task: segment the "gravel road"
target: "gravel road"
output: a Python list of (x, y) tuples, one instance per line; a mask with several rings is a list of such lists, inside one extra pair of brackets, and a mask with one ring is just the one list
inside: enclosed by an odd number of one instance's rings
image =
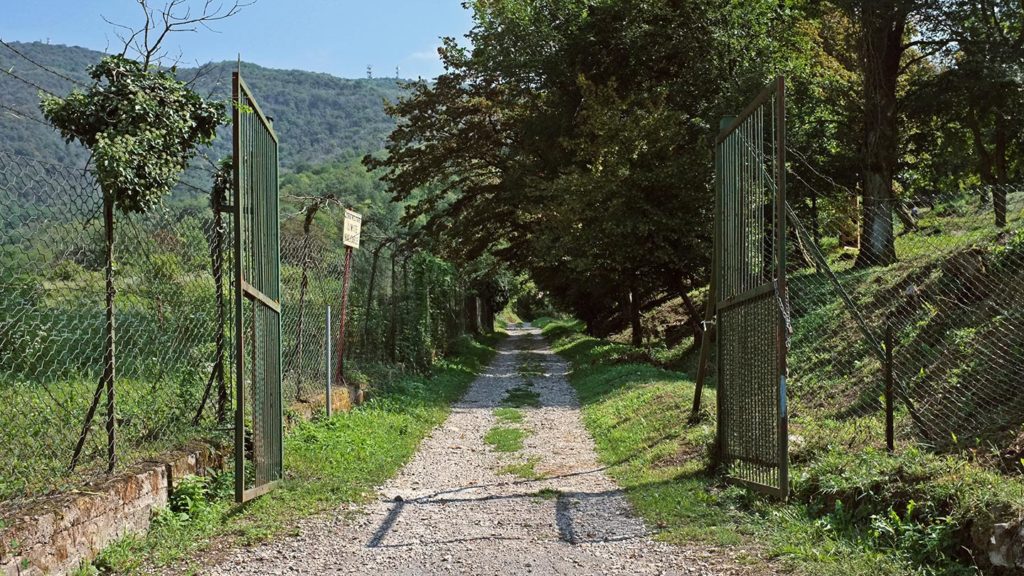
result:
[[(582, 423), (577, 399), (566, 379), (568, 363), (552, 353), (536, 328), (511, 329), (488, 370), (479, 376), (445, 423), (425, 438), (415, 456), (398, 475), (379, 488), (379, 499), (359, 509), (303, 521), (297, 535), (226, 555), (218, 566), (204, 570), (209, 575), (318, 574), (412, 575), (457, 574), (503, 575), (518, 574), (742, 575), (767, 573), (734, 560), (735, 552), (709, 547), (679, 547), (654, 541), (650, 529), (631, 512), (628, 502), (598, 464), (593, 443)], [(531, 431), (521, 452), (497, 453), (482, 440), (489, 429), (502, 424), (494, 414), (509, 390), (524, 383), (523, 365), (538, 373), (528, 376), (533, 391), (539, 394), (540, 408), (523, 408), (524, 422), (514, 425)], [(503, 466), (532, 460), (542, 479), (528, 480), (501, 472)]]

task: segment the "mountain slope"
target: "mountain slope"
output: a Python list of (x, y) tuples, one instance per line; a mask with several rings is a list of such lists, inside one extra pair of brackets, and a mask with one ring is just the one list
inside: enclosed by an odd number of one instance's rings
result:
[[(397, 79), (342, 79), (328, 74), (294, 70), (271, 69), (243, 62), (242, 73), (264, 111), (274, 118), (275, 129), (281, 140), (281, 165), (286, 170), (377, 151), (395, 124), (383, 111), (383, 102), (395, 100), (405, 92)], [(55, 131), (40, 122), (38, 87), (62, 96), (75, 87), (72, 82), (47, 72), (0, 45), (0, 66), (24, 80), (19, 80), (9, 74), (0, 74), (0, 144), (20, 154), (81, 166), (86, 156), (79, 146), (65, 146)], [(35, 62), (80, 82), (87, 82), (86, 67), (102, 58), (103, 53), (82, 48), (33, 42), (11, 44), (14, 48)], [(231, 73), (237, 65), (233, 61), (203, 65), (195, 87), (200, 93), (225, 100), (230, 98)], [(225, 130), (215, 147), (214, 158), (230, 150), (229, 132)], [(193, 79), (198, 71), (193, 68), (181, 68), (178, 74), (184, 79)]]

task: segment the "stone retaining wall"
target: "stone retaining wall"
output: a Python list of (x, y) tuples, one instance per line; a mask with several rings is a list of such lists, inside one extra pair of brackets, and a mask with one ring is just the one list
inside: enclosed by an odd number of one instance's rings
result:
[(65, 574), (74, 570), (84, 561), (90, 561), (108, 544), (129, 533), (142, 533), (147, 530), (154, 509), (167, 505), (169, 493), (176, 481), (187, 475), (205, 475), (208, 470), (222, 469), (227, 451), (203, 444), (195, 444), (182, 451), (170, 454), (164, 461), (143, 463), (120, 475), (77, 491), (52, 497), (21, 511), (15, 517), (4, 519), (9, 524), (0, 531), (0, 575), (7, 576), (53, 574)]

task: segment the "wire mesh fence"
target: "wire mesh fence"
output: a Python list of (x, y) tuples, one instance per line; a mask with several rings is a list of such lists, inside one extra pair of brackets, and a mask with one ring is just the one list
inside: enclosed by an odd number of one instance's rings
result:
[(823, 421), (866, 442), (884, 442), (885, 343), (891, 338), (897, 437), (941, 449), (971, 447), (998, 454), (1020, 437), (1024, 414), (1024, 188), (1015, 186), (984, 186), (951, 193), (917, 195), (868, 207), (858, 205), (851, 194), (823, 203), (796, 202), (790, 212), (790, 258), (789, 281), (793, 328), (790, 352), (790, 389), (795, 428), (821, 426)]
[[(0, 417), (0, 516), (36, 497), (77, 487), (106, 476), (108, 464), (105, 401), (97, 392), (103, 377), (106, 328), (103, 195), (87, 173), (0, 150), (0, 401), (5, 405)], [(231, 378), (233, 270), (230, 214), (220, 214), (193, 190), (191, 199), (142, 215), (116, 215), (114, 256), (116, 380), (116, 472), (200, 437), (230, 439), (233, 404)], [(466, 282), (452, 265), (396, 239), (370, 230), (355, 258), (346, 339), (352, 381), (358, 383), (384, 363), (391, 370), (426, 369), (465, 328)], [(341, 244), (341, 206), (321, 210), (304, 231), (301, 217), (287, 216), (282, 219), (282, 313), (283, 395), (286, 406), (322, 395), (326, 387), (326, 337), (337, 338), (337, 321), (328, 332), (324, 317), (328, 304), (339, 313), (344, 259)], [(96, 409), (73, 471), (71, 464), (94, 402)]]
[[(344, 352), (348, 361), (346, 378), (356, 385), (364, 382), (364, 371), (383, 362), (402, 370), (425, 369), (447, 351), (447, 346), (467, 329), (464, 301), (469, 293), (465, 281), (452, 265), (426, 252), (411, 249), (395, 236), (373, 232), (364, 233), (363, 248), (354, 252)], [(326, 357), (326, 338), (337, 343), (344, 272), (344, 251), (340, 241), (344, 210), (339, 206), (317, 207), (309, 219), (311, 203), (282, 222), (282, 319), (284, 367), (284, 392), (286, 399), (302, 402), (318, 401), (325, 391), (328, 369), (338, 361)], [(329, 333), (325, 322), (327, 306), (332, 306), (334, 320)]]
[[(7, 407), (0, 414), (0, 501), (52, 491), (99, 475), (107, 469), (107, 438), (103, 410), (95, 410), (103, 371), (106, 332), (102, 195), (92, 180), (78, 171), (0, 152), (0, 375), (0, 401)], [(206, 387), (219, 385), (209, 378), (217, 361), (218, 287), (225, 298), (227, 287), (213, 273), (219, 243), (226, 242), (211, 210), (192, 209), (175, 213), (164, 211), (142, 216), (117, 216), (115, 258), (117, 381), (116, 429), (118, 459), (124, 466), (180, 443), (210, 428), (204, 424), (192, 425)]]

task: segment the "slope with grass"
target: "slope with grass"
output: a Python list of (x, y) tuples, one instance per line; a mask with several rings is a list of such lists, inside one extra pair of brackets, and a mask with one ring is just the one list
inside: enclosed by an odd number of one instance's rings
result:
[(637, 360), (629, 347), (584, 336), (576, 322), (546, 320), (539, 323), (559, 354), (572, 361), (571, 381), (583, 406), (584, 421), (594, 437), (601, 460), (610, 467), (610, 475), (622, 485), (636, 510), (651, 524), (662, 528), (661, 537), (675, 543), (705, 542), (751, 549), (750, 557), (767, 556), (787, 570), (806, 575), (976, 575), (975, 561), (984, 563), (972, 533), (983, 534), (998, 515), (1024, 511), (1024, 486), (952, 456), (938, 456), (908, 447), (891, 457), (883, 451), (852, 449), (838, 441), (826, 423), (808, 433), (814, 437), (792, 458), (793, 497), (789, 505), (772, 502), (725, 483), (710, 472), (709, 450), (714, 439), (713, 396), (706, 401), (702, 420), (695, 424), (688, 423), (694, 385), (688, 374), (668, 371)]

